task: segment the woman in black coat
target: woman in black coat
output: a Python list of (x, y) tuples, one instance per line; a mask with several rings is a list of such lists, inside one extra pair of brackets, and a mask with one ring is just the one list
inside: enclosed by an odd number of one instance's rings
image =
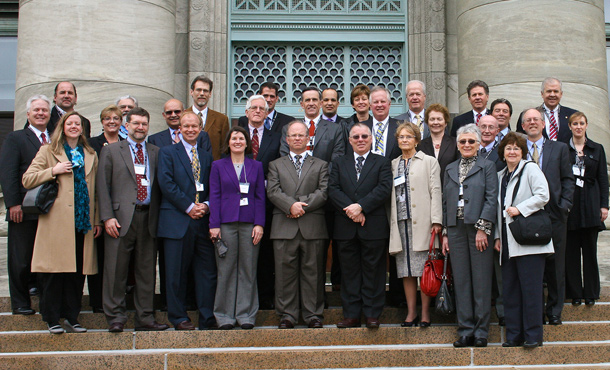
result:
[[(459, 158), (459, 153), (457, 147), (455, 138), (451, 137), (445, 130), (449, 121), (449, 112), (447, 108), (441, 104), (431, 104), (425, 111), (424, 119), (430, 130), (430, 136), (419, 143), (417, 149), (428, 155), (435, 157), (439, 163), (442, 175), (444, 174), (446, 166)], [(444, 181), (443, 176), (441, 176), (441, 183)]]
[[(586, 116), (581, 112), (576, 112), (569, 117), (569, 127), (573, 134), (569, 144), (571, 162), (576, 183), (573, 201), (573, 207), (569, 213), (566, 249), (566, 298), (572, 298), (572, 305), (580, 305), (584, 298), (586, 305), (594, 305), (599, 296), (600, 290), (600, 280), (597, 259), (597, 246), (598, 232), (604, 229), (604, 222), (608, 215), (609, 199), (608, 191), (609, 187), (605, 152), (603, 146), (590, 140), (586, 135), (588, 124)], [(581, 253), (582, 255), (582, 279), (581, 276)]]

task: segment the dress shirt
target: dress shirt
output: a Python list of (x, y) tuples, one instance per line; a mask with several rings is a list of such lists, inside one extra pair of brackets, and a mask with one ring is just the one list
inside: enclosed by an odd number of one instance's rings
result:
[[(304, 151), (304, 152), (300, 154), (301, 156), (301, 160), (300, 158), (301, 164), (303, 164), (305, 160), (310, 154), (306, 151)], [(296, 163), (296, 161), (295, 157), (297, 154), (291, 151), (289, 153), (291, 159), (293, 163)]]
[[(265, 119), (266, 120), (268, 119), (270, 123), (268, 124), (270, 125), (269, 129), (271, 129), (273, 127), (274, 123), (277, 113), (275, 110), (272, 110)], [(264, 125), (263, 126), (264, 128)]]
[[(43, 143), (41, 136), (43, 132), (37, 129), (37, 128), (30, 124), (29, 126), (28, 124), (28, 128), (33, 131), (36, 135), (41, 144)], [(51, 140), (50, 139), (48, 131), (45, 128), (44, 135), (45, 133), (47, 143), (50, 143)]]
[[(192, 163), (193, 158), (192, 157), (192, 148), (195, 147), (195, 150), (198, 156), (198, 154), (197, 145), (193, 146), (181, 138), (181, 141), (184, 146), (185, 149), (191, 163)], [(191, 205), (187, 208), (188, 209), (184, 212), (188, 214), (192, 209), (195, 205), (195, 203), (191, 203)], [(209, 208), (209, 201), (204, 201), (203, 203), (207, 204)]]
[(547, 135), (550, 134), (550, 125), (549, 114), (553, 114), (554, 116), (557, 127), (557, 137), (559, 137), (560, 124), (559, 119), (559, 105), (556, 106), (554, 110), (552, 110), (545, 105), (547, 104), (543, 104), (544, 110), (543, 114), (545, 122), (545, 129), (547, 133)]
[(387, 144), (388, 130), (388, 126), (389, 116), (382, 121), (381, 120), (382, 126), (386, 126), (383, 132), (383, 153), (376, 151), (376, 134), (378, 127), (380, 121), (377, 121), (374, 117), (373, 120), (373, 125), (372, 129), (373, 143), (371, 149), (373, 153), (381, 155), (385, 155), (386, 151)]
[[(144, 201), (140, 201), (136, 200), (136, 205), (149, 205), (151, 200), (151, 187), (150, 170), (150, 166), (146, 146), (146, 141), (142, 141), (140, 144), (142, 145), (142, 149), (145, 163), (146, 166), (145, 177), (148, 182), (147, 191), (147, 196)], [(135, 155), (137, 151), (136, 145), (137, 143), (130, 138), (132, 137), (127, 137), (127, 140), (130, 146), (130, 151), (134, 165), (134, 172), (135, 170), (135, 165), (136, 161), (135, 159)]]
[(500, 131), (496, 137), (496, 141), (501, 141), (500, 138), (500, 137), (504, 138), (510, 131), (508, 125), (506, 128)]
[(262, 144), (263, 135), (264, 129), (264, 125), (259, 126), (261, 127), (256, 128), (250, 124), (248, 124), (249, 131), (250, 137), (251, 139), (253, 136), (254, 129), (255, 130), (257, 130), (258, 139), (259, 143), (259, 149)]
[(495, 140), (488, 145), (484, 147), (485, 151), (485, 153), (488, 153), (492, 151), (496, 146), (497, 145)]
[(423, 110), (418, 114), (409, 109), (409, 115), (411, 124), (412, 123), (417, 124), (417, 117), (419, 116), (421, 120), (422, 123), (424, 123), (425, 110)]
[[(539, 155), (539, 158), (538, 163), (540, 168), (542, 168), (543, 152), (544, 140), (544, 136), (537, 141), (535, 143), (537, 147)], [(528, 139), (527, 141), (528, 151), (527, 159), (529, 159), (533, 161), (532, 155), (534, 151), (533, 145), (535, 144)]]
[(201, 116), (203, 124), (202, 128), (204, 128), (206, 124), (208, 109), (207, 105), (206, 108), (204, 110), (200, 111), (196, 106), (197, 105), (193, 105), (192, 108), (193, 112), (198, 115), (201, 113)]
[(482, 112), (478, 112), (473, 109), (472, 111), (473, 115), (473, 122), (471, 123), (474, 123), (478, 125), (477, 122), (476, 118), (478, 114), (481, 114), (481, 118), (487, 115), (487, 109), (485, 108)]
[(58, 112), (60, 117), (61, 117), (65, 114), (68, 113), (62, 109), (57, 105), (55, 105), (56, 108)]
[[(312, 119), (306, 117), (304, 118), (304, 122), (307, 126), (309, 131), (310, 123), (313, 119), (315, 127), (315, 131), (321, 118), (321, 116), (318, 116)], [(307, 152), (310, 155), (312, 155), (313, 151), (313, 147), (315, 146), (315, 135), (312, 139), (311, 137), (311, 142), (310, 142), (312, 150)]]
[[(356, 166), (358, 162), (357, 160), (359, 157), (363, 157), (364, 159), (362, 163), (363, 168), (368, 156), (371, 151), (369, 150), (368, 152), (362, 155), (357, 154), (354, 150), (353, 154), (354, 156), (355, 166)], [(357, 178), (359, 181), (359, 175), (357, 172)]]
[(337, 123), (337, 119), (338, 115), (336, 114), (332, 117), (330, 117), (330, 118), (324, 115), (322, 115), (322, 119), (324, 119), (332, 122)]
[[(174, 132), (177, 131), (176, 129), (168, 128), (170, 133), (170, 138), (173, 143), (174, 141)], [(182, 134), (183, 133), (179, 132), (179, 137), (182, 141)]]

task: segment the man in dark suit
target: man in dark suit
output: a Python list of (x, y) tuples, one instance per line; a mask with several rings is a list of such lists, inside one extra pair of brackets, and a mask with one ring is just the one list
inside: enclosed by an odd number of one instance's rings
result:
[(338, 116), (337, 112), (339, 104), (339, 95), (336, 89), (331, 88), (327, 88), (322, 91), (322, 119), (339, 124), (344, 120), (344, 117)]
[(553, 244), (555, 253), (546, 258), (544, 278), (547, 284), (548, 293), (546, 308), (546, 314), (550, 324), (555, 325), (561, 324), (561, 315), (564, 303), (565, 293), (565, 248), (568, 213), (571, 207), (575, 183), (572, 172), (568, 146), (562, 142), (558, 142), (547, 139), (542, 135), (545, 125), (543, 114), (535, 108), (525, 110), (522, 114), (523, 122), (523, 130), (527, 133), (528, 159), (533, 160), (540, 166), (547, 180), (549, 187), (550, 199), (544, 208), (550, 213), (552, 224)]
[(195, 327), (189, 318), (186, 309), (188, 269), (192, 269), (195, 279), (195, 294), (199, 315), (199, 329), (205, 329), (216, 326), (213, 311), (216, 283), (216, 266), (213, 246), (209, 238), (209, 205), (207, 201), (209, 192), (209, 174), (213, 158), (209, 152), (198, 143), (202, 122), (196, 114), (189, 112), (181, 116), (180, 125), (181, 143), (163, 147), (160, 151), (157, 177), (162, 196), (159, 219), (158, 237), (163, 238), (163, 248), (165, 249), (166, 285), (168, 309), (168, 318), (177, 330), (194, 330)]
[(101, 153), (96, 183), (100, 213), (105, 229), (105, 252), (103, 294), (103, 304), (110, 332), (122, 332), (127, 319), (125, 296), (130, 256), (134, 255), (135, 286), (134, 299), (136, 310), (135, 322), (136, 330), (165, 330), (169, 326), (155, 322), (153, 307), (154, 289), (156, 276), (155, 269), (156, 248), (154, 242), (158, 220), (159, 193), (155, 190), (158, 153), (158, 147), (145, 142), (149, 127), (149, 113), (142, 108), (135, 108), (127, 114), (128, 139), (105, 146)]
[(28, 99), (26, 116), (29, 124), (27, 128), (9, 133), (4, 142), (0, 156), (0, 182), (4, 196), (5, 206), (7, 210), (6, 219), (8, 223), (8, 249), (7, 262), (12, 310), (13, 314), (31, 315), (36, 312), (31, 308), (30, 297), (30, 283), (35, 279), (31, 274), (31, 263), (38, 220), (38, 216), (34, 214), (24, 214), (21, 206), (27, 190), (23, 187), (22, 177), (36, 155), (41, 145), (50, 142), (47, 127), (50, 116), (51, 102), (45, 95), (36, 95)]
[[(184, 110), (182, 102), (176, 99), (170, 99), (165, 103), (162, 115), (166, 122), (168, 129), (163, 130), (148, 137), (148, 142), (160, 148), (181, 142), (182, 134), (180, 128), (180, 116)], [(201, 131), (197, 140), (197, 145), (203, 148), (203, 149), (211, 154), (211, 146), (209, 136), (205, 131)]]
[[(279, 87), (274, 83), (269, 81), (262, 84), (259, 89), (258, 94), (263, 96), (268, 106), (268, 110), (267, 117), (265, 117), (264, 124), (265, 129), (281, 134), (284, 126), (295, 119), (294, 117), (278, 112), (275, 107), (279, 99)], [(238, 125), (247, 129), (248, 123), (248, 118), (245, 116), (241, 116), (238, 121)]]
[(456, 137), (457, 131), (460, 127), (464, 126), (470, 123), (474, 123), (478, 125), (480, 118), (491, 113), (486, 107), (489, 99), (489, 87), (484, 81), (478, 80), (473, 80), (467, 87), (468, 98), (472, 107), (472, 110), (455, 117), (452, 122), (451, 131), (451, 136)]
[(221, 154), (222, 146), (229, 129), (229, 122), (227, 116), (219, 112), (213, 110), (208, 107), (208, 103), (212, 93), (213, 88), (213, 84), (212, 80), (205, 76), (198, 76), (192, 81), (190, 93), (193, 99), (193, 105), (186, 110), (192, 111), (202, 118), (203, 125), (203, 129), (209, 136), (214, 160), (221, 159)]
[(267, 197), (275, 206), (270, 236), (274, 243), (276, 280), (276, 311), (281, 317), (279, 329), (293, 328), (298, 319), (301, 310), (305, 323), (311, 328), (321, 328), (323, 320), (325, 268), (323, 262), (327, 236), (324, 205), (327, 199), (328, 175), (328, 163), (312, 156), (306, 154), (308, 129), (302, 122), (296, 121), (289, 124), (287, 130), (287, 139), (290, 150), (290, 154), (271, 162), (268, 176)]
[[(568, 123), (570, 116), (578, 111), (565, 106), (561, 106), (560, 103), (563, 93), (561, 80), (553, 77), (548, 77), (542, 82), (541, 93), (543, 100), (543, 104), (536, 108), (542, 113), (545, 122), (545, 126), (542, 134), (544, 137), (553, 141), (560, 141), (568, 144), (572, 135)], [(517, 124), (517, 132), (524, 132), (522, 125), (522, 115), (520, 115)]]
[(428, 125), (424, 120), (425, 115), (426, 87), (422, 81), (416, 80), (410, 80), (406, 86), (406, 96), (409, 108), (408, 111), (394, 118), (400, 123), (407, 121), (419, 125), (422, 140), (430, 136), (430, 131)]
[(498, 123), (499, 129), (496, 140), (499, 142), (511, 131), (510, 126), (510, 121), (513, 111), (512, 104), (506, 99), (502, 98), (498, 98), (491, 103), (490, 107), (491, 115), (496, 119)]
[(360, 318), (363, 312), (367, 319), (367, 328), (379, 328), (379, 318), (384, 307), (386, 267), (386, 256), (389, 234), (389, 225), (385, 208), (385, 204), (390, 196), (392, 184), (391, 161), (379, 155), (372, 153), (371, 147), (372, 141), (371, 131), (366, 125), (359, 123), (353, 125), (350, 131), (350, 142), (353, 152), (333, 161), (329, 183), (329, 198), (335, 209), (334, 239), (338, 241), (339, 255), (341, 264), (342, 280), (341, 294), (343, 305), (344, 319), (337, 324), (338, 328), (360, 327)]
[(479, 122), (479, 128), (481, 132), (481, 138), (480, 151), (479, 155), (483, 156), (486, 159), (495, 163), (497, 172), (503, 169), (506, 167), (506, 163), (500, 159), (497, 150), (499, 143), (497, 139), (497, 135), (499, 132), (499, 128), (498, 121), (492, 115), (488, 115), (481, 118)]

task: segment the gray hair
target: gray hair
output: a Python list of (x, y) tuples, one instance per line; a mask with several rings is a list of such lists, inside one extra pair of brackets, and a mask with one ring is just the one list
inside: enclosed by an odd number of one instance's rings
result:
[(35, 95), (29, 98), (26, 103), (26, 111), (29, 112), (31, 107), (32, 102), (36, 100), (42, 100), (46, 102), (50, 112), (51, 108), (51, 101), (47, 96), (42, 94), (37, 94), (39, 95)]
[(421, 85), (422, 89), (424, 95), (426, 95), (426, 87), (425, 83), (419, 80), (411, 80), (407, 83), (405, 91), (408, 95), (408, 92), (409, 84), (414, 83), (418, 83)]
[(549, 83), (554, 82), (558, 82), (560, 86), (560, 91), (562, 91), (562, 83), (558, 78), (552, 77), (548, 77), (544, 79), (541, 85), (541, 92), (544, 92), (545, 86)]
[(301, 124), (305, 129), (305, 131), (308, 131), (309, 129), (308, 127), (303, 121), (299, 120), (295, 120), (290, 122), (285, 126), (287, 126), (286, 130), (286, 134), (287, 134), (291, 127), (296, 124)]
[(522, 111), (520, 116), (523, 117), (524, 114), (528, 111), (533, 110), (537, 111), (540, 115), (542, 121), (544, 122), (545, 120), (544, 113), (537, 107), (529, 107), (531, 108), (527, 108)]
[(457, 130), (457, 135), (456, 135), (459, 142), (459, 140), (460, 136), (464, 134), (475, 134), (479, 143), (482, 141), (481, 134), (480, 130), (476, 124), (472, 123), (471, 123), (461, 127)]
[(269, 109), (269, 107), (263, 95), (256, 94), (249, 97), (247, 102), (246, 105), (246, 110), (250, 109), (252, 101), (259, 99), (262, 99), (265, 103), (265, 110), (268, 111)]
[(138, 102), (136, 98), (130, 95), (124, 95), (126, 96), (122, 96), (116, 99), (115, 104), (116, 105), (118, 106), (120, 101), (125, 99), (129, 99), (133, 101), (135, 107), (138, 107)]
[(372, 103), (372, 94), (378, 91), (385, 91), (387, 95), (388, 101), (391, 102), (391, 92), (386, 88), (382, 86), (377, 86), (370, 90), (369, 101), (371, 105)]

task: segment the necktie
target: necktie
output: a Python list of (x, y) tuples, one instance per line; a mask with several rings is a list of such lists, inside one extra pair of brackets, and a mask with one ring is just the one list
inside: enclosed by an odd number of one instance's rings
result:
[(384, 131), (382, 126), (383, 124), (382, 122), (378, 122), (377, 125), (377, 129), (375, 135), (375, 151), (381, 155), (383, 156), (384, 154), (384, 149), (383, 151), (384, 146), (383, 131)]
[[(143, 185), (142, 181), (145, 179), (145, 175), (140, 174), (136, 174), (137, 190), (137, 200), (141, 202), (147, 198), (147, 187)], [(142, 146), (139, 142), (136, 146), (136, 164), (145, 165), (144, 160), (144, 156)]]
[(482, 115), (481, 113), (477, 113), (476, 118), (476, 123), (478, 126), (479, 121), (482, 116)]
[(176, 144), (180, 142), (180, 138), (179, 133), (180, 135), (180, 130), (178, 129), (173, 132), (174, 139), (173, 137), (173, 144)]
[(259, 151), (259, 146), (258, 129), (254, 129), (252, 134), (252, 138), (251, 143), (252, 147), (253, 159), (257, 160), (257, 156)]
[(416, 121), (419, 128), (421, 134), (423, 135), (424, 129), (424, 127), (422, 123), (422, 120), (420, 115), (416, 115)]
[(532, 159), (539, 165), (539, 158), (540, 156), (537, 148), (537, 144), (536, 146), (535, 142), (533, 146), (534, 148), (532, 155)]
[[(191, 149), (192, 158), (191, 163), (192, 167), (192, 171), (195, 182), (198, 183), (200, 182), (200, 165), (199, 160), (196, 149), (194, 146)], [(194, 202), (199, 203), (199, 192), (196, 192), (196, 197)]]
[(45, 132), (41, 133), (40, 137), (41, 137), (42, 144), (46, 144), (48, 143), (45, 133), (43, 133)]
[(328, 118), (327, 120), (334, 123), (334, 119), (332, 118)]
[(301, 160), (302, 156), (297, 154), (297, 155), (294, 156), (295, 161), (294, 164), (297, 174), (300, 178), (302, 167), (302, 165)]
[(504, 136), (505, 135), (501, 133), (503, 132), (499, 132), (497, 138), (498, 136), (498, 140), (496, 141), (501, 142)]
[(556, 141), (557, 140), (557, 136), (558, 130), (557, 123), (555, 117), (554, 112), (550, 110), (548, 110), (548, 115), (550, 126), (549, 139)]
[(266, 129), (270, 130), (271, 128), (271, 120), (268, 116), (266, 119), (265, 117), (264, 125), (265, 129)]
[(313, 149), (313, 145), (315, 134), (315, 124), (313, 120), (310, 121), (309, 132), (309, 143), (307, 147), (307, 150), (311, 150)]
[(486, 152), (486, 148), (482, 148), (480, 151), (480, 154), (485, 154)]
[(203, 117), (202, 112), (199, 112), (198, 115), (202, 120), (202, 127), (205, 127), (206, 122), (203, 120)]
[(357, 179), (359, 179), (361, 171), (362, 171), (364, 158), (363, 156), (359, 156), (357, 159), (356, 167)]

